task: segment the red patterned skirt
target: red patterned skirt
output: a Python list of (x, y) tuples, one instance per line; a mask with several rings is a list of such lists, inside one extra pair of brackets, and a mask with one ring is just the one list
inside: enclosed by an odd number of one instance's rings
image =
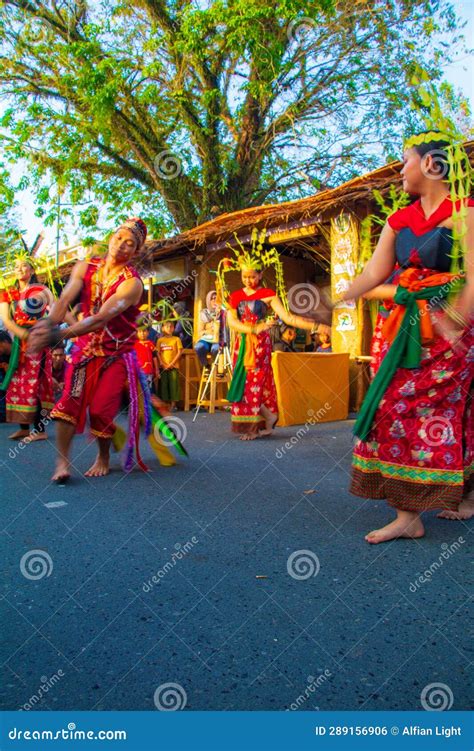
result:
[[(276, 390), (271, 364), (272, 344), (269, 333), (265, 331), (259, 334), (255, 352), (256, 357), (255, 368), (247, 370), (244, 394), (241, 401), (233, 403), (231, 410), (232, 432), (247, 433), (255, 432), (265, 427), (265, 421), (260, 412), (261, 407), (265, 406), (273, 413), (277, 414), (278, 410)], [(233, 359), (234, 368), (236, 363), (240, 346), (240, 336), (238, 336), (235, 343)]]
[(471, 408), (473, 392), (474, 366), (474, 328), (467, 328), (455, 349), (445, 338), (438, 337), (432, 346), (424, 349), (420, 367), (416, 369), (399, 368), (387, 389), (376, 413), (372, 430), (368, 441), (357, 441), (353, 454), (353, 472), (350, 490), (353, 494), (367, 498), (386, 499), (389, 504), (399, 509), (418, 512), (438, 508), (456, 510), (474, 475), (474, 416)]
[(13, 375), (7, 390), (6, 399), (6, 416), (7, 422), (26, 424), (30, 424), (34, 422), (38, 407), (42, 410), (42, 417), (46, 416), (52, 408), (53, 402), (52, 361), (51, 352), (48, 348), (37, 354), (27, 353), (22, 349), (18, 366)]

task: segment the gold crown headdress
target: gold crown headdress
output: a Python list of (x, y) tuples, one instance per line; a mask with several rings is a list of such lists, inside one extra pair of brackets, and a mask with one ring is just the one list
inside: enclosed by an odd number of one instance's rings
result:
[(262, 271), (266, 268), (274, 267), (277, 293), (287, 311), (289, 310), (283, 272), (283, 266), (278, 251), (274, 246), (266, 250), (263, 245), (266, 235), (265, 230), (259, 232), (255, 227), (251, 234), (251, 246), (246, 248), (234, 232), (234, 236), (237, 246), (227, 244), (234, 254), (234, 258), (225, 257), (218, 263), (216, 288), (218, 295), (218, 300), (224, 304), (227, 304), (229, 293), (225, 280), (225, 274), (230, 271), (241, 271), (247, 268)]
[[(453, 241), (451, 269), (452, 273), (459, 273), (461, 269), (460, 261), (464, 248), (464, 242), (467, 232), (468, 199), (471, 193), (473, 181), (473, 172), (469, 158), (464, 148), (465, 137), (459, 130), (455, 123), (443, 112), (436, 89), (430, 82), (429, 76), (425, 70), (418, 68), (418, 74), (413, 77), (411, 83), (415, 87), (422, 104), (427, 110), (424, 120), (427, 131), (410, 137), (404, 142), (404, 149), (412, 148), (424, 144), (442, 142), (442, 147), (434, 150), (432, 155), (435, 162), (442, 167), (440, 176), (448, 184), (450, 196), (453, 206)], [(440, 157), (444, 157), (444, 164), (440, 165)]]

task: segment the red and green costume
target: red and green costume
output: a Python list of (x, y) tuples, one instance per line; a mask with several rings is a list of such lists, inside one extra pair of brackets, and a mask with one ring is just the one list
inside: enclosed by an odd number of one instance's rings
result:
[[(46, 417), (53, 406), (52, 358), (49, 347), (36, 354), (27, 353), (26, 341), (14, 337), (8, 370), (0, 386), (6, 391), (6, 422), (25, 424), (35, 423), (40, 409), (42, 417)], [(33, 284), (20, 291), (14, 288), (0, 292), (0, 302), (5, 302), (11, 305), (12, 317), (16, 324), (24, 328), (30, 328), (47, 313), (44, 301), (47, 288), (39, 284)], [(32, 316), (28, 311), (35, 312), (35, 308), (39, 311)]]
[(439, 225), (452, 215), (453, 205), (447, 198), (429, 219), (425, 218), (419, 201), (389, 217), (389, 225), (397, 232), (396, 255), (400, 270), (394, 308), (384, 326), (383, 340), (389, 342), (356, 422), (355, 433), (359, 439), (354, 450), (351, 492), (362, 497), (385, 499), (395, 508), (418, 512), (435, 508), (456, 510), (474, 473), (474, 428), (471, 407), (474, 372), (474, 328), (472, 323), (466, 327), (455, 347), (438, 333), (433, 325), (442, 314), (442, 304), (456, 279), (450, 272), (452, 239), (450, 230)]
[[(159, 413), (151, 405), (151, 396), (146, 379), (139, 366), (135, 351), (137, 320), (140, 308), (135, 305), (116, 315), (102, 329), (77, 338), (72, 354), (72, 361), (67, 369), (63, 394), (52, 411), (52, 418), (71, 423), (76, 426), (76, 432), (83, 432), (88, 415), (91, 435), (98, 438), (112, 438), (116, 448), (122, 448), (125, 444), (124, 469), (128, 472), (133, 466), (133, 456), (135, 451), (137, 464), (143, 469), (147, 469), (140, 456), (139, 447), (140, 424), (144, 425), (149, 442), (162, 464), (175, 464), (173, 457), (163, 444), (158, 442), (154, 429), (165, 435), (169, 445), (173, 444), (180, 453), (186, 453), (174, 437)], [(118, 289), (123, 282), (131, 278), (141, 278), (133, 266), (126, 266), (113, 278), (104, 281), (105, 258), (94, 258), (89, 261), (84, 278), (81, 296), (81, 310), (86, 317), (96, 314), (102, 306)], [(115, 422), (122, 405), (124, 395), (128, 395), (129, 424), (127, 437)]]
[[(233, 432), (246, 433), (256, 432), (265, 427), (265, 421), (259, 410), (263, 405), (276, 415), (278, 411), (276, 389), (271, 364), (272, 344), (269, 332), (265, 331), (258, 334), (239, 334), (236, 338), (233, 360), (234, 374), (227, 398), (232, 402), (231, 415)], [(254, 325), (264, 320), (272, 311), (263, 300), (276, 296), (272, 289), (263, 288), (257, 290), (251, 295), (247, 295), (242, 288), (229, 296), (229, 307), (235, 310), (240, 321), (247, 324)]]

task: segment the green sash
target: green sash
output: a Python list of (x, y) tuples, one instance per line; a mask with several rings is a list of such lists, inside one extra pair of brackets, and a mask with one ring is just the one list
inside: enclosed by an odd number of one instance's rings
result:
[(0, 385), (0, 390), (7, 390), (10, 383), (12, 377), (18, 365), (21, 346), (21, 340), (15, 336), (12, 343), (11, 351), (9, 361), (9, 365), (4, 377), (3, 381)]
[(245, 388), (247, 373), (244, 364), (246, 345), (246, 334), (241, 334), (241, 340), (238, 357), (234, 370), (232, 379), (227, 396), (227, 400), (230, 402), (239, 402), (242, 400)]
[(420, 325), (420, 310), (416, 301), (420, 300), (443, 299), (447, 297), (450, 291), (447, 284), (426, 288), (411, 293), (405, 287), (398, 286), (393, 301), (406, 307), (400, 328), (381, 364), (379, 369), (367, 392), (354, 427), (354, 434), (362, 440), (366, 441), (372, 427), (376, 411), (385, 392), (399, 367), (411, 369), (419, 367), (422, 347)]

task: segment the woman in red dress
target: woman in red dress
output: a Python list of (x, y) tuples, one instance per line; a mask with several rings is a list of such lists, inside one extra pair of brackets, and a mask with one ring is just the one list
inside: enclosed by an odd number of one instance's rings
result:
[[(418, 538), (425, 535), (420, 513), (432, 509), (443, 509), (443, 518), (466, 518), (473, 513), (468, 496), (474, 471), (474, 447), (471, 402), (474, 373), (474, 202), (466, 198), (453, 200), (447, 179), (450, 143), (432, 131), (414, 138), (405, 149), (402, 173), (404, 190), (420, 198), (389, 217), (372, 258), (344, 296), (347, 300), (364, 295), (388, 278), (398, 262), (400, 271), (393, 297), (393, 309), (384, 327), (382, 342), (385, 350), (355, 426), (355, 434), (359, 438), (354, 450), (351, 492), (365, 498), (385, 499), (396, 511), (396, 519), (382, 528), (370, 532), (365, 539), (375, 544), (399, 537)], [(456, 240), (463, 253), (465, 276), (452, 266)], [(390, 290), (387, 286), (382, 297), (388, 298)]]
[(231, 294), (228, 299), (228, 323), (230, 328), (237, 332), (234, 353), (234, 375), (227, 399), (232, 402), (232, 431), (240, 433), (241, 440), (252, 440), (256, 438), (270, 435), (278, 419), (278, 410), (275, 384), (271, 365), (272, 343), (269, 331), (277, 322), (277, 318), (283, 320), (287, 325), (308, 330), (314, 333), (330, 333), (330, 327), (288, 312), (274, 290), (261, 286), (263, 273), (257, 261), (249, 265), (240, 264), (243, 288)]
[[(47, 287), (38, 283), (31, 262), (26, 259), (18, 259), (15, 265), (16, 284), (10, 289), (0, 292), (0, 315), (5, 327), (14, 337), (9, 367), (3, 384), (6, 389), (6, 422), (19, 423), (19, 429), (9, 436), (13, 440), (29, 439), (27, 441), (42, 440), (48, 438), (44, 429), (45, 420), (53, 406), (52, 360), (50, 348), (45, 348), (36, 353), (27, 352), (26, 343), (31, 328), (37, 321), (46, 316), (53, 302), (53, 296)], [(34, 424), (34, 430), (30, 432), (30, 425)]]

